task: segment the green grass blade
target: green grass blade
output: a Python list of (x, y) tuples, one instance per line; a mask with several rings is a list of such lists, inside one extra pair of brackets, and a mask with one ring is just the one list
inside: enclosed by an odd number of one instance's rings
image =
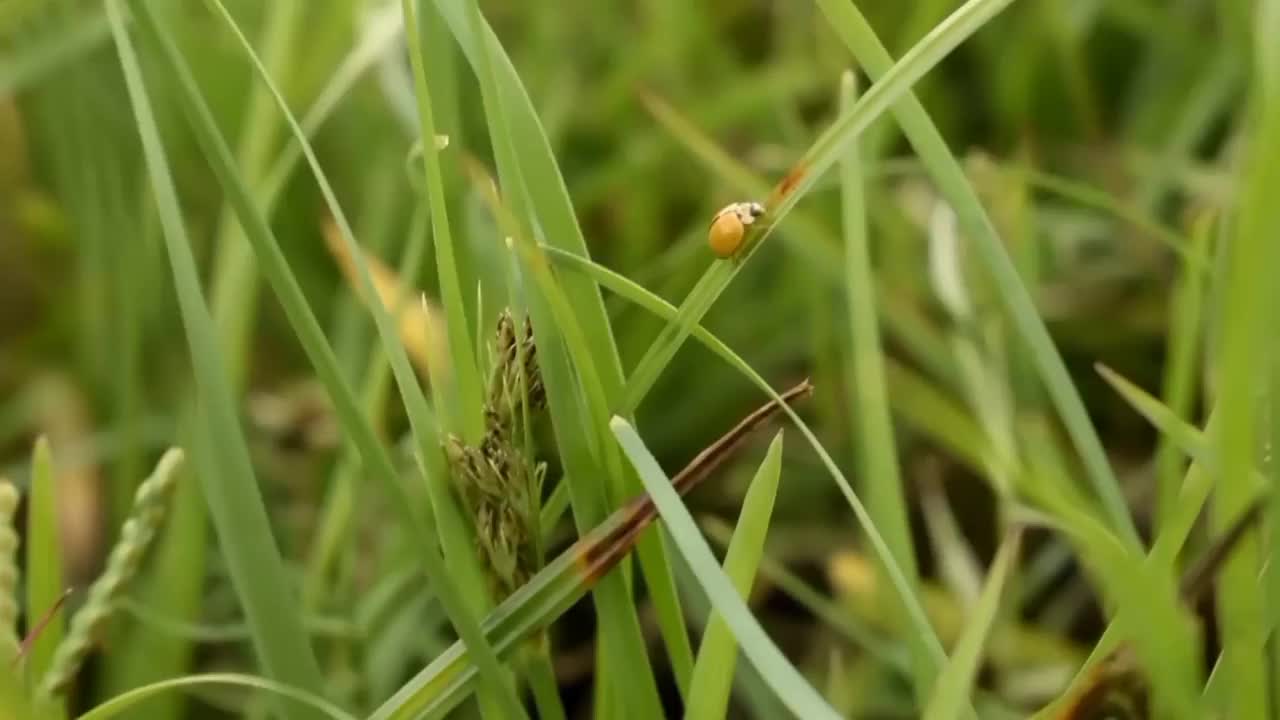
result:
[(453, 394), (457, 415), (453, 424), (465, 441), (471, 444), (478, 444), (484, 432), (483, 403), (484, 394), (478, 373), (460, 285), (454, 240), (449, 220), (443, 175), (439, 159), (440, 150), (434, 140), (437, 136), (426, 74), (419, 28), (413, 6), (415, 0), (403, 0), (402, 4), (417, 101), (427, 204), (430, 208), (433, 241), (436, 257), (437, 275), (446, 317), (446, 329), (450, 354), (453, 384), (446, 388), (432, 388), (438, 394)]
[[(853, 445), (866, 489), (866, 503), (913, 592), (917, 592), (918, 574), (888, 401), (882, 347), (876, 308), (875, 276), (872, 269), (859, 142), (852, 141), (839, 162), (840, 192), (845, 257), (844, 268), (844, 291), (850, 326), (849, 362), (851, 366), (848, 403), (854, 431)], [(916, 666), (915, 686), (917, 697), (923, 697), (934, 680), (929, 668), (928, 649), (924, 638), (906, 629), (908, 624), (890, 593), (883, 597), (886, 606), (899, 618)], [(853, 73), (844, 73), (840, 89), (841, 114), (849, 113), (858, 96)]]
[[(440, 545), (426, 517), (408, 498), (386, 451), (361, 413), (355, 395), (344, 379), (335, 357), (267, 223), (235, 170), (234, 161), (180, 53), (144, 4), (138, 6), (140, 24), (163, 50), (191, 117), (192, 125), (239, 218), (263, 270), (281, 302), (298, 338), (335, 404), (341, 422), (360, 451), (361, 458), (390, 489), (401, 518), (420, 550), (429, 580), (459, 634), (475, 652), (485, 682), (510, 717), (519, 717), (524, 713), (493, 652), (485, 643), (477, 620), (461, 594), (477, 584), (473, 574), (463, 574), (466, 566), (450, 565), (437, 553)], [(426, 436), (435, 426), (388, 312), (380, 302), (370, 302), (383, 346), (389, 356), (410, 415), (424, 463), (440, 452), (438, 443), (431, 443)], [(349, 245), (348, 249), (360, 268), (366, 296), (376, 298), (365, 263), (306, 139), (273, 84), (267, 84), (304, 150)], [(455, 558), (475, 562), (470, 545), (460, 539), (456, 526), (442, 526), (447, 519), (462, 520), (442, 474), (427, 472), (428, 487), (433, 489), (434, 520), (442, 525), (441, 537), (454, 540)], [(261, 64), (233, 23), (229, 24), (258, 72), (263, 73)], [(447, 503), (435, 502), (442, 496)]]
[(840, 717), (780, 651), (760, 626), (717, 563), (713, 554), (668, 478), (631, 426), (619, 416), (610, 424), (623, 449), (634, 465), (681, 553), (685, 557), (712, 603), (739, 642), (744, 653), (783, 702), (797, 717), (835, 719)]
[(124, 12), (118, 0), (108, 0), (107, 8), (156, 199), (195, 374), (199, 398), (206, 414), (203, 432), (207, 438), (207, 449), (216, 458), (218, 475), (201, 474), (206, 497), (229, 570), (254, 635), (254, 646), (267, 677), (318, 695), (323, 686), (318, 666), (293, 605), (283, 566), (256, 481), (212, 321), (205, 304), (180, 209), (135, 52), (124, 24)]
[[(749, 487), (743, 502), (739, 520), (724, 561), (724, 571), (741, 597), (748, 597), (763, 553), (781, 473), (782, 435), (780, 431), (771, 444)], [(737, 657), (737, 643), (725, 621), (717, 612), (713, 612), (704, 633), (694, 668), (686, 703), (685, 717), (691, 720), (724, 718), (727, 711)]]
[(57, 647), (62, 641), (66, 626), (64, 611), (58, 608), (66, 589), (63, 568), (62, 548), (59, 539), (59, 524), (57, 497), (57, 478), (49, 442), (44, 436), (36, 440), (32, 456), (32, 469), (26, 543), (26, 612), (28, 629), (47, 612), (54, 611), (54, 615), (30, 645), (25, 661), (30, 687), (38, 687), (49, 668)]
[(996, 620), (1002, 597), (1010, 576), (1016, 566), (1021, 535), (1015, 530), (1013, 535), (1006, 539), (997, 553), (982, 592), (947, 666), (939, 676), (924, 714), (925, 720), (946, 720), (960, 717), (981, 662), (983, 649)]
[(677, 320), (667, 326), (639, 362), (628, 380), (623, 410), (628, 412), (639, 404), (688, 336), (693, 325), (700, 321), (742, 266), (824, 173), (842, 157), (848, 144), (862, 132), (894, 102), (909, 92), (911, 86), (951, 51), (1007, 6), (1013, 0), (969, 0), (923, 39), (882, 77), (850, 110), (838, 119), (816, 140), (788, 176), (779, 183), (769, 201), (766, 215), (752, 227), (741, 254), (736, 258), (714, 263), (700, 279), (683, 303)]
[(327, 717), (336, 720), (355, 720), (355, 717), (318, 695), (263, 678), (233, 673), (208, 673), (181, 677), (155, 683), (128, 691), (96, 706), (91, 710), (79, 716), (76, 720), (108, 720), (130, 711), (137, 712), (136, 707), (160, 694), (207, 686), (229, 686), (260, 690), (295, 702), (286, 706), (292, 709), (300, 705), (322, 717)]
[[(1216, 475), (1221, 472), (1216, 450), (1204, 433), (1182, 420), (1179, 414), (1136, 385), (1106, 366), (1098, 365), (1096, 370), (1126, 402), (1153, 425), (1170, 444), (1175, 449)], [(1180, 505), (1175, 498), (1173, 509), (1177, 509)]]
[[(1214, 226), (1214, 216), (1208, 212), (1195, 221), (1189, 255), (1196, 260), (1184, 265), (1171, 303), (1170, 314), (1170, 330), (1167, 349), (1169, 359), (1164, 378), (1163, 395), (1166, 405), (1180, 418), (1187, 417), (1192, 408), (1202, 332), (1201, 323), (1205, 301), (1204, 274), (1192, 267), (1205, 265)], [(1162, 528), (1175, 510), (1182, 473), (1176, 449), (1167, 435), (1162, 435), (1155, 454), (1157, 490), (1156, 509), (1157, 529)]]
[[(1268, 286), (1280, 255), (1276, 240), (1280, 233), (1280, 214), (1276, 210), (1274, 194), (1280, 183), (1280, 109), (1280, 55), (1276, 51), (1275, 34), (1280, 31), (1280, 4), (1267, 0), (1257, 5), (1254, 43), (1255, 61), (1251, 95), (1256, 113), (1247, 141), (1251, 150), (1242, 161), (1239, 210), (1222, 278), (1221, 353), (1216, 373), (1221, 423), (1214, 441), (1224, 465), (1210, 513), (1213, 524), (1224, 530), (1254, 499), (1259, 489), (1253, 471), (1260, 439), (1267, 433), (1256, 389), (1266, 374), (1265, 358), (1271, 349), (1265, 341), (1273, 327)], [(1241, 540), (1221, 571), (1217, 596), (1217, 614), (1221, 635), (1226, 707), (1216, 708), (1228, 717), (1252, 720), (1272, 717), (1267, 684), (1263, 599), (1256, 586), (1263, 558), (1259, 533), (1251, 532)]]
[[(1033, 299), (1023, 285), (1017, 269), (1000, 240), (992, 222), (958, 162), (919, 101), (908, 91), (893, 109), (898, 122), (943, 195), (957, 215), (962, 232), (975, 244), (1019, 333), (1026, 345), (1056, 408), (1084, 462), (1087, 474), (1107, 513), (1110, 523), (1130, 546), (1139, 547), (1139, 539), (1119, 485), (1078, 392), (1038, 313)], [(857, 7), (847, 0), (818, 0), (831, 25), (869, 74), (878, 81), (872, 90), (884, 84), (905, 59), (895, 64)]]

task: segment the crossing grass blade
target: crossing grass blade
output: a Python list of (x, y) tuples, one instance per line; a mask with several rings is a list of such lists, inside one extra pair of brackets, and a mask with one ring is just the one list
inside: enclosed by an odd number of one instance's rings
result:
[[(429, 581), (459, 633), (474, 651), (490, 696), (502, 704), (508, 717), (521, 717), (524, 712), (492, 649), (486, 645), (477, 620), (463, 593), (479, 584), (474, 571), (468, 576), (465, 565), (449, 564), (439, 553), (440, 542), (431, 521), (409, 497), (387, 452), (362, 414), (352, 389), (346, 384), (336, 358), (268, 225), (236, 171), (235, 164), (180, 52), (143, 2), (133, 6), (140, 26), (163, 52), (196, 133), (243, 226), (258, 261), (286, 311), (286, 315), (333, 402), (340, 421), (359, 450), (361, 458), (395, 498), (392, 504), (417, 546)], [(388, 312), (380, 303), (370, 303), (384, 348), (388, 354), (414, 425), (425, 470), (431, 470), (429, 456), (439, 454), (439, 445), (426, 440), (424, 434), (436, 428)], [(468, 543), (458, 536), (457, 525), (446, 526), (448, 504), (436, 503), (433, 519), (442, 525), (441, 537), (452, 540), (460, 558), (474, 560)], [(287, 111), (274, 85), (268, 85), (308, 157), (326, 195), (333, 196), (298, 125)], [(453, 503), (441, 473), (427, 472), (428, 486)], [(367, 298), (377, 297), (365, 267), (360, 263)], [(364, 258), (352, 241), (351, 254), (359, 262)], [(263, 71), (255, 55), (247, 51), (258, 72)], [(232, 23), (238, 39), (244, 39)], [(349, 228), (343, 235), (350, 241)]]
[[(781, 430), (775, 437), (748, 488), (737, 523), (724, 560), (724, 571), (739, 595), (744, 598), (749, 596), (763, 552), (781, 474), (782, 448), (782, 434)], [(686, 703), (685, 717), (689, 720), (724, 718), (727, 711), (738, 651), (737, 643), (722, 617), (714, 611), (704, 632), (695, 664)]]
[(745, 654), (784, 704), (798, 717), (836, 720), (840, 716), (786, 658), (759, 625), (717, 562), (669, 479), (631, 426), (620, 417), (614, 417), (612, 428), (628, 457), (635, 465), (642, 481), (662, 516), (665, 525), (717, 611), (731, 630)]
[(137, 56), (124, 22), (124, 9), (119, 0), (108, 0), (107, 9), (156, 200), (201, 403), (206, 415), (199, 431), (204, 441), (202, 448), (219, 474), (200, 473), (205, 495), (232, 580), (253, 633), (255, 651), (268, 678), (319, 695), (323, 686), (315, 657), (290, 601), (291, 592), (257, 484), (212, 321), (206, 306), (162, 142), (154, 119)]
[[(996, 229), (961, 167), (920, 102), (908, 91), (900, 94), (892, 111), (941, 193), (957, 215), (961, 231), (976, 245), (1018, 333), (1028, 347), (1032, 359), (1082, 459), (1091, 482), (1103, 505), (1111, 525), (1132, 548), (1140, 547), (1138, 535), (1117, 480), (1078, 392), (1015, 266), (997, 235)], [(846, 0), (819, 0), (819, 5), (834, 30), (876, 82), (873, 88), (883, 85), (906, 59), (895, 64), (855, 4)]]

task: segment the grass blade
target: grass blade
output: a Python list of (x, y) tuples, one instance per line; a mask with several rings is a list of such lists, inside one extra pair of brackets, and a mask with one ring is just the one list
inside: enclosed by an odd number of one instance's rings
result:
[(718, 564), (671, 482), (630, 425), (619, 416), (610, 423), (621, 446), (635, 466), (640, 477), (682, 554), (689, 563), (704, 590), (739, 642), (744, 653), (783, 702), (797, 717), (838, 719), (839, 715), (785, 657), (759, 625)]
[[(1097, 433), (1093, 429), (1081, 398), (1015, 266), (996, 233), (995, 227), (962, 169), (919, 101), (907, 91), (892, 110), (903, 130), (941, 192), (956, 213), (962, 231), (978, 248), (1017, 331), (1025, 342), (1053, 402), (1085, 464), (1085, 468), (1112, 525), (1130, 546), (1139, 547), (1138, 535)], [(895, 64), (857, 7), (847, 0), (818, 0), (831, 25), (868, 73), (878, 81), (873, 89), (885, 83), (906, 58)]]
[(940, 675), (924, 714), (925, 720), (942, 720), (959, 717), (979, 668), (985, 644), (997, 617), (1002, 595), (1012, 572), (1015, 568), (1020, 544), (1020, 534), (1016, 531), (1005, 541), (997, 553), (986, 583), (949, 663)]
[[(1213, 215), (1205, 212), (1193, 225), (1189, 253), (1194, 262), (1185, 263), (1170, 308), (1171, 329), (1167, 349), (1169, 360), (1164, 379), (1163, 396), (1167, 405), (1180, 419), (1190, 414), (1194, 393), (1202, 331), (1201, 322), (1205, 300), (1204, 286), (1205, 274), (1193, 267), (1204, 266), (1215, 225)], [(1156, 515), (1158, 528), (1162, 528), (1175, 510), (1181, 475), (1177, 452), (1167, 435), (1162, 435), (1155, 454), (1157, 485)]]
[[(725, 557), (724, 572), (730, 579), (739, 595), (745, 599), (749, 594), (762, 556), (781, 474), (782, 436), (780, 431), (771, 444), (749, 487), (743, 502), (739, 520)], [(737, 643), (723, 618), (713, 611), (703, 636), (694, 668), (684, 717), (691, 720), (724, 718), (727, 711), (737, 657)]]
[(202, 431), (207, 437), (206, 449), (217, 459), (219, 476), (200, 473), (213, 520), (236, 589), (253, 632), (254, 646), (267, 677), (318, 695), (323, 686), (316, 660), (291, 602), (291, 592), (284, 582), (285, 574), (256, 481), (213, 326), (201, 292), (198, 275), (182, 219), (181, 212), (134, 49), (124, 24), (124, 12), (118, 0), (107, 0), (107, 8), (156, 199), (195, 374), (199, 398), (207, 414)]
[[(1250, 151), (1242, 162), (1240, 204), (1234, 232), (1227, 249), (1220, 320), (1222, 349), (1216, 374), (1221, 423), (1214, 441), (1224, 465), (1210, 513), (1214, 525), (1223, 530), (1251, 503), (1259, 490), (1253, 471), (1259, 439), (1267, 432), (1259, 406), (1257, 388), (1266, 371), (1267, 343), (1271, 304), (1267, 286), (1280, 255), (1276, 249), (1280, 223), (1274, 200), (1275, 187), (1280, 187), (1280, 168), (1274, 160), (1280, 156), (1280, 72), (1274, 34), (1280, 31), (1280, 3), (1265, 0), (1257, 5), (1254, 42), (1255, 56), (1252, 97), (1256, 113), (1248, 140)], [(1263, 599), (1256, 586), (1262, 558), (1260, 536), (1253, 531), (1244, 537), (1221, 571), (1216, 611), (1222, 636), (1222, 659), (1227, 705), (1217, 709), (1229, 717), (1250, 720), (1272, 717), (1267, 686)]]
[[(32, 456), (32, 470), (26, 544), (26, 610), (29, 628), (34, 625), (36, 619), (60, 606), (66, 590), (57, 508), (57, 479), (49, 442), (44, 436), (36, 440)], [(31, 687), (38, 687), (49, 668), (57, 648), (62, 642), (66, 626), (65, 615), (59, 609), (29, 644), (26, 659), (26, 670)], [(65, 711), (58, 709), (59, 715), (65, 715)]]
[[(868, 511), (878, 520), (888, 546), (913, 592), (917, 592), (918, 572), (908, 520), (887, 394), (882, 348), (876, 309), (875, 280), (871, 262), (859, 142), (852, 141), (839, 162), (840, 192), (845, 255), (844, 270), (844, 291), (850, 326), (849, 360), (851, 367), (848, 403), (854, 431), (853, 445), (866, 489)], [(933, 675), (929, 670), (928, 651), (924, 638), (907, 629), (908, 622), (891, 596), (884, 595), (885, 606), (901, 618), (902, 629), (912, 653), (917, 697), (923, 698), (933, 680)], [(846, 72), (841, 78), (840, 105), (842, 114), (848, 113), (856, 101), (857, 93), (854, 74)]]

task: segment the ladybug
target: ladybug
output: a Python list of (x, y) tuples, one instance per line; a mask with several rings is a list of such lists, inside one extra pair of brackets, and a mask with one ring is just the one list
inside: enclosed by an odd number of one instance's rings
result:
[(764, 206), (756, 202), (737, 202), (729, 205), (718, 211), (711, 221), (708, 236), (708, 242), (712, 250), (719, 258), (726, 259), (735, 255), (741, 246), (747, 228), (766, 212)]

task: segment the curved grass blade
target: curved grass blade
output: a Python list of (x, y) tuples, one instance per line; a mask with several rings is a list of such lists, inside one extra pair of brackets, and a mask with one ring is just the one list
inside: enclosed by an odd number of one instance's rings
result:
[(206, 414), (200, 429), (210, 458), (216, 458), (219, 476), (198, 472), (231, 576), (254, 635), (254, 647), (267, 675), (278, 682), (318, 694), (323, 685), (316, 659), (290, 601), (291, 594), (284, 581), (286, 576), (257, 484), (211, 318), (200, 288), (199, 277), (185, 229), (176, 193), (135, 52), (124, 23), (124, 11), (119, 0), (108, 0), (106, 5), (156, 200), (196, 379), (198, 396)]
[(162, 693), (184, 690), (201, 686), (232, 686), (256, 689), (291, 700), (334, 720), (356, 720), (355, 716), (348, 713), (318, 695), (260, 677), (231, 673), (210, 673), (186, 676), (158, 682), (131, 690), (100, 704), (93, 709), (79, 716), (76, 720), (108, 720), (135, 709), (137, 705)]
[[(746, 598), (749, 594), (763, 553), (780, 478), (782, 453), (782, 432), (778, 431), (747, 490), (738, 522), (724, 560), (724, 570), (740, 597)], [(688, 691), (685, 718), (691, 720), (724, 718), (727, 711), (737, 658), (737, 642), (719, 612), (713, 612), (702, 638)]]
[[(144, 3), (134, 3), (139, 25), (164, 53), (191, 118), (191, 124), (242, 223), (263, 270), (276, 293), (297, 336), (334, 403), (340, 420), (359, 451), (363, 462), (383, 481), (394, 499), (391, 504), (400, 514), (406, 530), (417, 546), (429, 580), (460, 636), (474, 648), (487, 685), (492, 684), (493, 697), (504, 698), (510, 717), (520, 717), (523, 711), (491, 648), (485, 645), (478, 623), (455, 584), (465, 575), (446, 565), (439, 552), (440, 543), (430, 520), (406, 492), (387, 452), (360, 411), (358, 401), (342, 375), (339, 364), (267, 224), (235, 171), (235, 164), (181, 54)], [(387, 310), (379, 303), (371, 303), (384, 348), (388, 353), (418, 433), (424, 431), (423, 425), (434, 425)], [(445, 481), (438, 473), (428, 473), (429, 488)], [(363, 282), (368, 296), (376, 298), (365, 270)], [(441, 521), (448, 516), (439, 509), (433, 519)], [(295, 133), (299, 132), (295, 121), (285, 112)], [(423, 447), (423, 455), (439, 449)], [(362, 253), (352, 252), (353, 258), (362, 259)]]
[(845, 114), (840, 117), (818, 138), (793, 169), (777, 185), (766, 203), (767, 213), (752, 228), (739, 257), (713, 264), (686, 297), (675, 320), (665, 328), (642, 358), (628, 380), (622, 411), (629, 412), (639, 404), (692, 330), (743, 265), (825, 171), (831, 168), (843, 154), (847, 146), (893, 103), (909, 92), (910, 87), (952, 50), (1007, 6), (1013, 0), (969, 0), (919, 42), (897, 63)]
[(947, 666), (939, 676), (924, 714), (925, 720), (945, 720), (959, 717), (980, 665), (984, 646), (996, 620), (1002, 595), (1010, 575), (1016, 565), (1020, 543), (1020, 533), (1016, 529), (1003, 543), (994, 560), (986, 583), (970, 618)]
[(721, 569), (670, 481), (631, 426), (620, 417), (615, 417), (611, 424), (620, 444), (635, 466), (677, 546), (690, 565), (704, 590), (739, 642), (744, 653), (783, 702), (797, 717), (812, 719), (824, 718), (835, 720), (841, 717), (784, 656), (760, 626)]
[[(942, 193), (957, 215), (962, 232), (977, 246), (1016, 329), (1024, 340), (1054, 404), (1082, 458), (1089, 477), (1113, 527), (1132, 548), (1141, 544), (1116, 478), (1078, 392), (1014, 264), (1002, 244), (991, 221), (964, 172), (920, 102), (908, 90), (899, 97), (893, 111), (904, 132)], [(847, 0), (818, 0), (831, 25), (868, 73), (878, 80), (873, 90), (886, 82), (905, 60), (894, 63), (857, 7)]]
[[(498, 653), (509, 653), (517, 643), (553, 621), (607, 575), (624, 558), (657, 515), (651, 497), (642, 494), (589, 531), (489, 614), (484, 623), (485, 633)], [(413, 678), (371, 715), (369, 720), (407, 720), (411, 718), (442, 717), (466, 698), (474, 686), (477, 671), (463, 643), (455, 643)], [(688, 493), (737, 450), (753, 432), (779, 411), (811, 393), (813, 387), (807, 381), (780, 394), (779, 399), (764, 405), (695, 457), (671, 482), (679, 493)]]

